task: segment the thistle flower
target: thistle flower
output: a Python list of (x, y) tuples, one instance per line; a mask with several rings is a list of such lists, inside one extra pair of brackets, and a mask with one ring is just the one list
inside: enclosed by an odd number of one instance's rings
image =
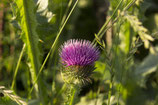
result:
[(64, 79), (65, 77), (65, 81), (71, 83), (85, 83), (86, 81), (89, 82), (90, 80), (89, 78), (95, 68), (94, 66), (94, 62), (99, 58), (99, 52), (98, 48), (95, 47), (90, 41), (86, 40), (78, 40), (73, 39), (69, 40), (62, 45), (60, 51), (60, 55), (62, 66), (62, 74)]
[(95, 48), (95, 46), (90, 43), (92, 42), (85, 40), (74, 40), (76, 39), (72, 40), (73, 39), (69, 40), (66, 42), (64, 44), (61, 49), (60, 56), (63, 63), (64, 64), (66, 64), (68, 66), (77, 65), (81, 66), (92, 65), (99, 57), (99, 52), (97, 48)]

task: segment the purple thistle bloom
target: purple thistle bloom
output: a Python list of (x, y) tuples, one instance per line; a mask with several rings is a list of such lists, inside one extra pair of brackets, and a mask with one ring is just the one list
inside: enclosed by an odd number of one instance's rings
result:
[(71, 39), (64, 43), (60, 50), (60, 55), (62, 63), (66, 65), (67, 66), (71, 66), (76, 65), (80, 66), (93, 65), (95, 61), (99, 58), (99, 53), (100, 55), (98, 48), (95, 47), (90, 41), (86, 40), (79, 40)]

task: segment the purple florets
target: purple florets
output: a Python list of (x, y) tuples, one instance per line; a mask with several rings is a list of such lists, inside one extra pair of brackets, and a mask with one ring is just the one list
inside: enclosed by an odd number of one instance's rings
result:
[(94, 63), (99, 57), (99, 52), (98, 48), (95, 47), (90, 41), (86, 40), (79, 40), (71, 39), (64, 43), (60, 50), (60, 55), (62, 63), (66, 65), (67, 66), (71, 66), (75, 65), (82, 66), (90, 65), (94, 64)]

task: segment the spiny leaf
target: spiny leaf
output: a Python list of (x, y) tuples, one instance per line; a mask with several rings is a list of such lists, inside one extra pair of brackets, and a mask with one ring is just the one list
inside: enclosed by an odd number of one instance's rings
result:
[[(36, 75), (39, 70), (40, 66), (40, 60), (38, 44), (39, 39), (37, 34), (36, 32), (36, 28), (37, 24), (34, 9), (35, 11), (35, 4), (33, 0), (15, 0), (13, 5), (16, 11), (15, 12), (16, 18), (18, 21), (21, 27), (22, 31), (22, 39), (26, 44), (27, 52), (29, 60), (30, 66), (29, 65), (32, 78), (33, 84), (38, 76)], [(39, 78), (39, 81), (35, 84), (36, 93), (39, 93), (39, 96), (43, 103), (47, 98), (48, 97), (44, 97), (45, 92), (46, 94), (44, 87), (41, 86), (42, 82)], [(43, 97), (45, 98), (42, 98)]]
[[(32, 74), (35, 74), (31, 76), (33, 77), (31, 78), (36, 78), (36, 73), (39, 68), (39, 62), (38, 58), (39, 52), (37, 47), (38, 41), (38, 36), (35, 31), (36, 27), (36, 25), (35, 14), (33, 12), (35, 5), (33, 1), (31, 0), (15, 0), (13, 5), (16, 10), (16, 16), (19, 23), (21, 27), (22, 31), (22, 37), (21, 37), (24, 42), (25, 44), (26, 42), (26, 45), (29, 57), (31, 63), (31, 67), (32, 67), (34, 71), (32, 71)], [(36, 88), (37, 90), (37, 86), (36, 84)]]

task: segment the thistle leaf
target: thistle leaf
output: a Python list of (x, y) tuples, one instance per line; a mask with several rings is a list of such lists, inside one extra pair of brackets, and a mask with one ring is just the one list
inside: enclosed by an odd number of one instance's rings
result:
[[(34, 2), (31, 0), (15, 0), (14, 3), (14, 9), (15, 7), (17, 11), (16, 12), (16, 16), (19, 23), (22, 30), (22, 34), (23, 32), (21, 39), (22, 37), (22, 39), (26, 45), (28, 53), (29, 58), (31, 63), (31, 67), (32, 67), (34, 71), (32, 71), (32, 74), (35, 74), (31, 76), (33, 77), (31, 78), (35, 79), (36, 77), (36, 73), (39, 68), (39, 58), (38, 60), (39, 56), (38, 45), (38, 35), (37, 35), (35, 30), (36, 28), (36, 24), (35, 15), (33, 11), (35, 6)], [(37, 90), (37, 85), (36, 88)]]
[[(17, 20), (20, 25), (22, 32), (23, 33), (21, 39), (22, 37), (22, 39), (26, 45), (27, 51), (28, 56), (30, 65), (30, 70), (32, 78), (33, 84), (36, 81), (37, 75), (36, 75), (39, 70), (40, 66), (40, 60), (38, 44), (39, 39), (37, 34), (36, 31), (36, 26), (37, 26), (35, 10), (36, 8), (35, 4), (33, 0), (15, 0), (13, 4), (13, 7), (16, 17)], [(36, 94), (38, 93), (40, 98), (41, 98), (42, 102), (44, 102), (43, 100), (47, 99), (46, 98), (42, 98), (45, 92), (45, 90), (42, 86), (42, 81), (39, 79), (35, 86)]]

